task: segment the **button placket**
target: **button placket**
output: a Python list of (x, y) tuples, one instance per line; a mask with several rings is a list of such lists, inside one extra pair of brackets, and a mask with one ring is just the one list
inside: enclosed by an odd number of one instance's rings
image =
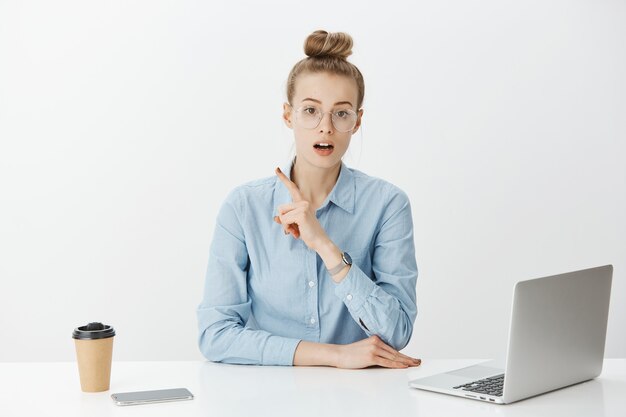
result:
[(307, 276), (308, 278), (307, 283), (308, 291), (307, 298), (309, 301), (307, 308), (306, 325), (309, 329), (310, 332), (315, 333), (317, 328), (318, 304), (317, 277), (317, 269), (316, 265), (317, 259), (317, 254), (315, 251), (309, 250), (307, 256)]
[[(309, 295), (308, 299), (312, 301), (309, 307), (310, 314), (307, 320), (307, 326), (311, 332), (313, 332), (318, 339), (320, 337), (319, 316), (319, 294), (318, 285), (319, 281), (318, 270), (318, 254), (312, 250), (310, 251), (309, 272), (309, 278), (307, 284), (309, 288)], [(324, 208), (316, 210), (316, 216), (323, 228), (326, 228), (327, 208), (328, 210), (327, 204)]]

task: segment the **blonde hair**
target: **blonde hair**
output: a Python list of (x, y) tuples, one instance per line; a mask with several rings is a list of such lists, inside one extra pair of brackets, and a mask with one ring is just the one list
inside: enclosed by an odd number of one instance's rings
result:
[(324, 72), (332, 74), (345, 76), (355, 80), (358, 88), (358, 96), (356, 106), (357, 110), (360, 109), (363, 102), (365, 90), (363, 76), (357, 67), (346, 60), (352, 53), (353, 40), (349, 34), (342, 32), (329, 33), (323, 30), (317, 30), (310, 34), (306, 39), (304, 45), (304, 51), (307, 57), (296, 63), (290, 72), (287, 81), (287, 98), (289, 103), (292, 102), (295, 91), (295, 85), (297, 77), (303, 73), (317, 73)]

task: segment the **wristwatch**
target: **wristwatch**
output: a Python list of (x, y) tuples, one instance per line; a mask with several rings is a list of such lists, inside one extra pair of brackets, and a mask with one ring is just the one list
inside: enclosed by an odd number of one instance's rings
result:
[(343, 251), (342, 256), (342, 262), (338, 265), (333, 268), (329, 269), (328, 270), (329, 274), (332, 276), (338, 273), (339, 272), (346, 266), (352, 265), (352, 259), (348, 253)]

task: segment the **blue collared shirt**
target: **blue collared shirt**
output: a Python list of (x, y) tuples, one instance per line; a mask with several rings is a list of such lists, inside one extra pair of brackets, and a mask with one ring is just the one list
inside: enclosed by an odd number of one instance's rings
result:
[[(407, 195), (397, 187), (383, 180), (369, 176), (342, 163), (338, 180), (322, 205), (316, 211), (317, 218), (332, 241), (351, 256), (353, 264), (339, 285), (332, 280), (319, 255), (293, 236), (284, 234), (282, 226), (273, 221), (278, 206), (292, 201), (288, 189), (276, 176), (249, 182), (232, 190), (222, 205), (218, 215), (210, 251), (203, 300), (197, 309), (200, 351), (211, 361), (242, 364), (292, 365), (295, 351), (300, 340), (347, 345), (375, 334), (398, 351), (406, 346), (411, 336), (416, 315), (416, 283), (417, 275), (411, 209)], [(281, 170), (289, 177), (291, 170), (290, 164)]]

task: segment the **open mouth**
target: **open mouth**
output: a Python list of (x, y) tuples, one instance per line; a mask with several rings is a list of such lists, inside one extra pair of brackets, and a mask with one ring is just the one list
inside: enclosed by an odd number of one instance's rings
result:
[(334, 146), (332, 144), (328, 143), (316, 143), (314, 146), (314, 148), (322, 150), (329, 150), (334, 148)]

